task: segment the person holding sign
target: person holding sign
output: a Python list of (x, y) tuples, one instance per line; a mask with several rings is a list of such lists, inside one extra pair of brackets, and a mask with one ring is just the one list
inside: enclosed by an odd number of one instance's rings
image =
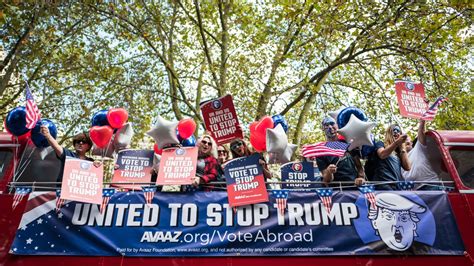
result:
[[(197, 142), (198, 150), (198, 156), (196, 174), (192, 186), (185, 186), (182, 190), (187, 191), (199, 190), (203, 190), (202, 185), (206, 184), (210, 182), (218, 179), (219, 172), (218, 169), (219, 165), (217, 161), (217, 145), (213, 138), (209, 135), (202, 135)], [(209, 191), (212, 190), (212, 187), (206, 186), (205, 191)]]
[[(375, 151), (371, 154), (374, 170), (374, 175), (368, 178), (372, 181), (389, 181), (394, 182), (403, 180), (401, 168), (408, 172), (411, 168), (411, 164), (407, 152), (405, 143), (408, 137), (407, 135), (403, 133), (400, 126), (396, 124), (393, 124), (388, 127), (385, 132), (385, 138), (384, 142), (378, 141), (375, 145)], [(376, 186), (379, 189), (391, 190), (396, 189), (396, 184), (384, 184)]]
[[(364, 175), (364, 171), (361, 164), (358, 150), (356, 148), (350, 152), (345, 152), (344, 157), (332, 156), (330, 155), (317, 157), (316, 161), (319, 169), (322, 174), (323, 181), (328, 184), (334, 181), (344, 182), (342, 181), (353, 181), (356, 186), (362, 185), (365, 180)], [(347, 145), (345, 141), (340, 139), (338, 133), (337, 134), (338, 126), (332, 117), (325, 117), (322, 122), (322, 128), (328, 142), (338, 143), (341, 142), (342, 146)]]
[(57, 178), (57, 182), (62, 182), (66, 157), (67, 156), (89, 161), (93, 161), (95, 160), (85, 155), (92, 147), (92, 141), (86, 133), (80, 133), (73, 137), (74, 152), (66, 148), (63, 148), (52, 136), (47, 126), (41, 126), (40, 132), (46, 139), (55, 152), (57, 157), (61, 162), (60, 172)]
[[(237, 158), (250, 156), (251, 155), (256, 153), (252, 152), (247, 145), (244, 140), (240, 139), (234, 139), (230, 144), (231, 151), (233, 159)], [(259, 162), (263, 169), (263, 173), (265, 181), (266, 181), (272, 177), (271, 173), (265, 160), (265, 159), (261, 153), (259, 153), (260, 157)]]

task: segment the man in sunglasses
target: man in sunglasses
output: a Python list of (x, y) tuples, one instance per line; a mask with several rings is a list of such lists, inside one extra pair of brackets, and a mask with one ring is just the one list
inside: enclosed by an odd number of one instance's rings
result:
[(57, 179), (57, 183), (62, 181), (66, 156), (82, 159), (83, 160), (93, 161), (95, 160), (85, 155), (92, 147), (92, 142), (88, 135), (84, 133), (77, 134), (73, 139), (74, 152), (68, 149), (61, 146), (51, 135), (47, 126), (41, 126), (40, 132), (46, 139), (55, 152), (57, 157), (61, 162), (60, 172)]
[[(235, 139), (230, 143), (230, 147), (233, 159), (251, 155), (255, 153), (251, 151), (243, 139)], [(260, 154), (259, 152), (260, 156), (259, 162), (263, 169), (263, 173), (265, 181), (269, 179), (271, 179), (272, 175), (269, 169), (266, 161), (261, 153)]]
[[(350, 152), (346, 152), (343, 157), (331, 156), (321, 156), (316, 158), (318, 167), (322, 175), (323, 181), (328, 184), (335, 181), (340, 182), (353, 182), (357, 186), (362, 185), (365, 180), (364, 175), (364, 171), (361, 163), (358, 149), (355, 149)], [(322, 122), (322, 129), (328, 142), (346, 142), (340, 138), (337, 132), (338, 130), (338, 126), (332, 117), (325, 117)]]

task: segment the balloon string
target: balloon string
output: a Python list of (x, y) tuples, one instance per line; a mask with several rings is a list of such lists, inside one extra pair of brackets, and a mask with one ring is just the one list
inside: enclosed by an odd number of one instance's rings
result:
[(103, 163), (105, 155), (107, 155), (110, 145), (115, 138), (115, 134), (113, 134), (109, 141), (105, 150), (105, 153), (103, 149), (102, 159), (102, 163)]
[[(32, 151), (28, 157), (24, 162), (20, 168), (19, 166), (18, 174), (19, 175), (15, 176), (14, 181), (16, 182), (19, 177), (24, 173), (31, 161), (31, 156), (36, 148), (36, 146)], [(21, 167), (21, 171), (20, 169)]]
[(31, 141), (32, 140), (28, 139), (26, 144), (25, 145), (25, 150), (24, 150), (20, 159), (18, 167), (15, 167), (17, 171), (14, 174), (14, 182), (16, 182), (18, 178), (22, 175), (31, 161), (31, 157), (33, 153), (36, 149), (36, 146), (34, 146), (33, 150), (32, 148), (30, 153), (24, 161), (26, 150), (29, 145), (28, 145)]

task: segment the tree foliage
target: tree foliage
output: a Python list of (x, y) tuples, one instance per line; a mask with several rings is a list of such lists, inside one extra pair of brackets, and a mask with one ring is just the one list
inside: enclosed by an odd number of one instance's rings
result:
[(370, 119), (378, 122), (378, 131), (391, 122), (397, 121), (412, 129), (417, 121), (400, 118), (394, 91), (394, 79), (407, 79), (424, 82), (429, 100), (445, 94), (449, 99), (431, 127), (439, 129), (473, 129), (474, 103), (470, 76), (472, 72), (472, 11), (468, 4), (409, 1), (366, 1), (361, 4), (348, 1), (308, 2), (283, 1), (272, 3), (222, 0), (206, 1), (115, 1), (110, 3), (90, 4), (75, 2), (47, 6), (23, 2), (3, 4), (0, 12), (3, 58), (1, 63), (0, 106), (1, 120), (11, 108), (22, 104), (24, 87), (23, 74), (28, 80), (44, 117), (55, 120), (64, 140), (80, 130), (88, 130), (93, 112), (121, 105), (127, 109), (138, 133), (135, 141), (140, 142), (157, 114), (172, 119), (193, 118), (202, 125), (199, 108), (200, 101), (231, 93), (234, 98), (241, 122), (244, 126), (264, 115), (283, 114), (290, 124), (289, 134), (292, 142), (298, 144), (310, 142), (322, 137), (318, 132), (320, 119), (328, 112), (343, 106), (356, 106), (366, 111)]

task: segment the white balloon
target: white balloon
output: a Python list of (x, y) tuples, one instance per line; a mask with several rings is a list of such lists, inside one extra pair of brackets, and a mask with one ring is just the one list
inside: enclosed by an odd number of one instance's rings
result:
[(350, 145), (348, 149), (350, 151), (363, 145), (373, 146), (373, 144), (370, 137), (372, 128), (377, 124), (373, 122), (366, 122), (362, 121), (353, 114), (351, 114), (350, 118), (347, 124), (343, 128), (338, 130), (339, 133), (344, 136), (346, 140)]
[(337, 118), (340, 112), (344, 109), (345, 109), (345, 107), (341, 107), (335, 111), (330, 111), (329, 114), (333, 119), (337, 121)]
[(288, 143), (283, 153), (269, 153), (269, 162), (270, 164), (277, 163), (282, 163), (280, 164), (286, 163), (291, 161), (291, 158), (293, 154), (296, 150), (298, 146), (294, 144), (290, 143)]
[(159, 149), (163, 149), (166, 145), (173, 144), (180, 144), (176, 134), (176, 128), (179, 122), (173, 122), (166, 120), (160, 116), (158, 116), (157, 121), (155, 127), (150, 130), (146, 133), (154, 139), (157, 144)]
[(288, 144), (288, 139), (286, 134), (281, 124), (278, 124), (275, 128), (271, 129), (272, 128), (268, 128), (266, 131), (266, 146), (267, 152), (272, 153), (283, 153), (285, 150)]
[(159, 170), (159, 166), (161, 159), (161, 155), (155, 153), (154, 155), (153, 162), (153, 169), (154, 169), (157, 174)]
[(43, 148), (39, 148), (39, 153), (41, 160), (44, 160), (46, 156), (52, 152), (53, 152), (53, 148), (50, 146)]
[(94, 143), (91, 150), (92, 154), (93, 155), (110, 158), (114, 158), (115, 153), (114, 146), (113, 142), (109, 142), (108, 146), (105, 148), (104, 149), (100, 148), (98, 148)]
[(123, 149), (129, 148), (129, 147), (131, 143), (133, 135), (134, 137), (134, 132), (132, 123), (127, 123), (121, 127), (116, 133), (114, 140), (114, 147), (116, 152)]

